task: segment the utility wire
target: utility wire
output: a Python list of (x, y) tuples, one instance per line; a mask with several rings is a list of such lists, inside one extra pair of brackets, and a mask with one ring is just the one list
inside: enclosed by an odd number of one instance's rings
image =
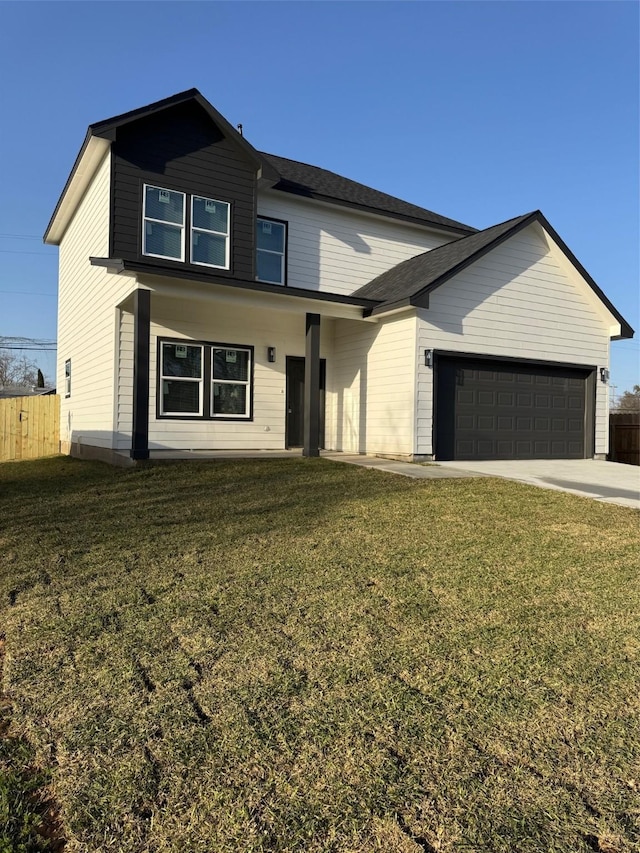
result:
[(28, 239), (41, 239), (41, 236), (37, 235), (12, 234), (9, 233), (0, 233), (0, 238), (5, 238)]
[(39, 292), (25, 291), (1, 290), (0, 289), (0, 293), (5, 294), (30, 295), (56, 296), (56, 293)]
[[(43, 251), (39, 252), (30, 251), (14, 250), (0, 249), (0, 253), (22, 254), (26, 254), (37, 255), (44, 257)], [(47, 250), (42, 250), (45, 251)]]

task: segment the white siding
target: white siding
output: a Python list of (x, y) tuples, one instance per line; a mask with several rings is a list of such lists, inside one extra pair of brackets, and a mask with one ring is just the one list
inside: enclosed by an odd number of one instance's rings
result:
[[(304, 357), (305, 352), (305, 313), (269, 312), (219, 303), (197, 303), (191, 306), (181, 301), (152, 295), (149, 446), (151, 450), (174, 449), (189, 450), (220, 449), (284, 449), (285, 442), (286, 356)], [(254, 346), (254, 417), (252, 421), (183, 420), (156, 417), (157, 375), (157, 337), (182, 338), (224, 344), (249, 345)], [(321, 358), (327, 358), (329, 371), (331, 354), (332, 321), (321, 321)], [(276, 363), (267, 362), (268, 346), (276, 346)], [(122, 447), (128, 447), (124, 434)]]
[[(607, 319), (597, 307), (586, 285), (568, 274), (566, 265), (551, 252), (535, 226), (531, 226), (496, 248), (431, 294), (428, 310), (418, 309), (418, 350), (416, 454), (432, 454), (433, 373), (419, 356), (426, 348), (560, 362), (589, 366), (609, 366), (609, 341)], [(606, 386), (598, 381), (596, 412), (596, 453), (606, 453), (608, 444)]]
[[(58, 348), (57, 386), (61, 395), (60, 438), (64, 449), (73, 441), (108, 448), (112, 446), (114, 417), (114, 381), (116, 326), (116, 305), (122, 293), (131, 288), (131, 282), (109, 273), (104, 268), (91, 266), (89, 259), (92, 255), (106, 257), (108, 252), (110, 159), (109, 153), (99, 167), (61, 241), (59, 255)], [(70, 398), (65, 398), (64, 372), (66, 359), (71, 359), (72, 374)]]
[(414, 437), (415, 345), (416, 325), (415, 316), (402, 315), (373, 324), (341, 320), (335, 321), (332, 381), (332, 420), (335, 430), (330, 439), (333, 449), (349, 452), (409, 456), (413, 453)]
[(282, 193), (262, 193), (258, 196), (258, 214), (288, 221), (288, 285), (319, 291), (349, 294), (402, 261), (447, 242), (448, 238), (416, 225), (394, 221), (313, 201), (307, 202)]
[(127, 450), (131, 449), (133, 414), (133, 369), (134, 347), (134, 318), (131, 312), (123, 310), (118, 312), (119, 316), (119, 357), (117, 361), (116, 422), (116, 436), (114, 447)]

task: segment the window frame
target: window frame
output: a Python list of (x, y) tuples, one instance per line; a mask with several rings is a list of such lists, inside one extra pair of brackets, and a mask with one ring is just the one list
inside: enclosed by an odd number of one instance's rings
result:
[[(159, 342), (158, 374), (159, 378), (158, 387), (158, 408), (160, 417), (169, 417), (182, 420), (187, 419), (201, 418), (203, 414), (205, 370), (205, 351), (203, 343), (187, 340), (163, 340)], [(200, 378), (167, 376), (163, 375), (163, 349), (165, 345), (170, 346), (191, 346), (200, 348), (201, 354), (201, 371)], [(199, 412), (164, 412), (163, 407), (163, 400), (162, 385), (163, 381), (172, 381), (194, 383), (199, 383)]]
[[(149, 257), (172, 261), (178, 263), (185, 263), (186, 259), (186, 250), (185, 243), (187, 207), (187, 193), (181, 190), (176, 190), (169, 187), (161, 187), (154, 184), (149, 184), (143, 181), (142, 194), (142, 230), (141, 251), (142, 257)], [(146, 215), (146, 188), (175, 193), (183, 197), (183, 206), (182, 223), (180, 226), (176, 223), (156, 219)], [(180, 227), (181, 237), (181, 255), (179, 259), (171, 256), (157, 254), (145, 251), (146, 245), (146, 225), (147, 221), (176, 227)]]
[[(252, 422), (254, 418), (254, 353), (255, 349), (254, 345), (223, 342), (218, 342), (177, 338), (157, 337), (156, 404), (156, 418), (160, 420), (199, 421), (221, 421)], [(201, 346), (203, 351), (202, 360), (202, 380), (187, 380), (201, 382), (200, 413), (163, 413), (162, 408), (162, 383), (167, 377), (162, 376), (162, 353), (164, 344), (172, 345)], [(244, 384), (248, 385), (247, 402), (247, 414), (241, 415), (213, 414), (213, 364), (214, 350), (241, 350), (249, 353), (248, 381), (244, 382), (229, 380), (216, 380), (225, 384)]]
[[(190, 199), (190, 217), (189, 230), (190, 234), (189, 251), (189, 262), (194, 265), (202, 266), (214, 269), (230, 270), (231, 217), (232, 208), (231, 203), (223, 200), (206, 197), (198, 194), (193, 193), (189, 195)], [(197, 226), (194, 225), (194, 216), (193, 214), (194, 202), (197, 199), (227, 206), (227, 233), (219, 232)], [(196, 232), (225, 238), (225, 264), (224, 266), (197, 261), (193, 261), (193, 237)]]
[(266, 252), (270, 254), (281, 254), (271, 250), (263, 249), (259, 249), (257, 243), (257, 234), (256, 237), (255, 249), (256, 257), (256, 281), (262, 283), (285, 287), (287, 286), (288, 272), (288, 221), (269, 216), (258, 214), (256, 218), (256, 228), (259, 221), (265, 221), (284, 226), (284, 243), (282, 255), (282, 269), (283, 273), (281, 282), (277, 282), (269, 281), (259, 278), (257, 266), (258, 252)]
[(71, 370), (71, 358), (65, 360), (65, 372), (64, 376), (65, 386), (65, 399), (71, 397), (71, 379), (72, 375)]
[[(237, 345), (232, 346), (228, 345), (212, 345), (210, 353), (210, 366), (211, 372), (210, 387), (210, 407), (209, 409), (210, 417), (215, 420), (248, 420), (252, 414), (253, 356), (253, 348)], [(240, 351), (248, 353), (248, 377), (246, 381), (238, 380), (217, 379), (214, 374), (214, 358), (216, 350), (233, 351)], [(215, 398), (214, 387), (215, 383), (225, 385), (244, 385), (247, 389), (245, 414), (226, 415), (222, 413), (218, 414), (213, 411)]]

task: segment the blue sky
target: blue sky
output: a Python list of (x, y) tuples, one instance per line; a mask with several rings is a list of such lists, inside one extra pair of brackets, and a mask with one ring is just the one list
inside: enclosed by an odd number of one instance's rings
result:
[[(634, 2), (518, 2), (362, 2), (0, 2), (0, 162), (3, 202), (0, 213), (0, 335), (56, 339), (57, 249), (43, 246), (41, 238), (89, 124), (195, 86), (235, 125), (242, 121), (246, 138), (258, 149), (319, 165), (481, 229), (539, 207), (633, 328), (639, 329), (638, 21), (640, 6)], [(612, 382), (620, 392), (640, 381), (640, 345), (636, 339), (612, 346)], [(47, 376), (53, 376), (53, 356), (36, 354)]]

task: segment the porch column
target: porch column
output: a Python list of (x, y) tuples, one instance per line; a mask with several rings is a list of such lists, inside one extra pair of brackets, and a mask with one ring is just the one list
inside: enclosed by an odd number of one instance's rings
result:
[(303, 456), (312, 457), (319, 457), (320, 420), (320, 314), (306, 313), (306, 322), (305, 369), (304, 402), (304, 417)]
[(134, 340), (133, 381), (133, 403), (132, 444), (130, 455), (132, 459), (143, 460), (149, 458), (148, 440), (149, 424), (149, 374), (150, 360), (149, 356), (150, 342), (150, 290), (136, 289), (133, 296)]

